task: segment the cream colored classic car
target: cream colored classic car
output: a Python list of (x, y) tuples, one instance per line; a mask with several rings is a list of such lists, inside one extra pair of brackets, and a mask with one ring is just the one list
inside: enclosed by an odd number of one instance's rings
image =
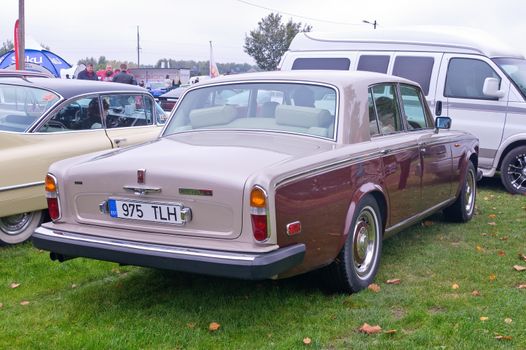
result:
[(109, 149), (143, 142), (156, 138), (161, 130), (164, 114), (147, 91), (138, 87), (124, 84), (40, 78), (41, 77), (0, 77), (0, 167), (2, 171), (0, 178), (0, 243), (13, 244), (27, 240), (35, 229), (45, 218), (46, 201), (43, 183), (48, 167), (52, 162), (65, 158), (99, 150)]
[(128, 264), (247, 279), (283, 278), (323, 267), (329, 268), (324, 275), (338, 289), (355, 292), (367, 287), (373, 281), (380, 264), (382, 240), (442, 209), (447, 219), (462, 222), (470, 220), (475, 208), (478, 155), (478, 140), (469, 133), (448, 130), (451, 119), (439, 116), (435, 123), (419, 86), (405, 79), (366, 72), (310, 71), (255, 73), (216, 78), (188, 89), (177, 104), (159, 139), (137, 147), (101, 152), (56, 162), (50, 168), (45, 182), (51, 220), (36, 229), (32, 239), (37, 248), (50, 251), (52, 259), (62, 261), (77, 257), (85, 257)]

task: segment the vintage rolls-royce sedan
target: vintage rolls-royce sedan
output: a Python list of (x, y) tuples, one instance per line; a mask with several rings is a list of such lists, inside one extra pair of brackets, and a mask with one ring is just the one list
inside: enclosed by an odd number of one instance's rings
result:
[(77, 157), (55, 163), (50, 168), (45, 183), (49, 212), (53, 221), (42, 225), (33, 235), (33, 244), (38, 248), (49, 251), (52, 259), (62, 261), (79, 256), (127, 264), (246, 279), (283, 278), (326, 266), (329, 278), (339, 290), (354, 292), (367, 287), (373, 280), (379, 267), (383, 239), (442, 209), (446, 219), (463, 222), (473, 217), (476, 194), (478, 140), (469, 133), (448, 130), (451, 120), (440, 116), (434, 122), (419, 85), (405, 79), (366, 72), (294, 71), (258, 73), (218, 78), (188, 89), (181, 98), (159, 138), (144, 145)]
[(2, 171), (0, 178), (0, 244), (15, 244), (27, 240), (44, 219), (47, 208), (44, 187), (44, 179), (51, 163), (58, 160), (82, 154), (134, 144), (151, 140), (158, 137), (164, 123), (164, 113), (145, 89), (125, 84), (46, 78), (41, 77), (42, 73), (19, 71), (7, 71), (0, 74), (0, 167)]

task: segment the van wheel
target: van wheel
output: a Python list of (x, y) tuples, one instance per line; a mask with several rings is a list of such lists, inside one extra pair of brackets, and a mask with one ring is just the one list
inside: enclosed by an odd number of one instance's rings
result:
[(39, 210), (39, 211), (30, 212), (1, 217), (0, 220), (0, 244), (15, 244), (23, 242), (29, 239), (34, 231), (41, 223), (43, 219), (43, 211)]
[(508, 192), (516, 194), (526, 194), (526, 146), (521, 146), (512, 150), (503, 158), (500, 170), (501, 172), (501, 179), (502, 183)]
[(443, 210), (446, 219), (450, 221), (459, 222), (466, 222), (472, 219), (475, 210), (476, 192), (476, 170), (472, 162), (470, 160), (463, 185), (462, 186), (460, 193), (455, 202), (450, 206)]
[(348, 236), (342, 249), (335, 261), (328, 267), (328, 276), (330, 285), (338, 291), (351, 292), (357, 292), (369, 286), (373, 281), (377, 273), (379, 267), (382, 244), (382, 226), (381, 213), (378, 205), (375, 199), (370, 195), (363, 198), (356, 209)]

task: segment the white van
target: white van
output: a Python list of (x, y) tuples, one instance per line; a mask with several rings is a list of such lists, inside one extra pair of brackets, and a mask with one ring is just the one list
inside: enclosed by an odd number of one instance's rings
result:
[(310, 32), (297, 34), (281, 61), (278, 68), (282, 70), (310, 69), (353, 70), (371, 71), (396, 75), (418, 82), (423, 90), (435, 116), (449, 116), (453, 121), (452, 128), (469, 131), (480, 139), (479, 166), (484, 176), (491, 177), (499, 171), (503, 184), (510, 193), (526, 194), (526, 60), (522, 54), (501, 44), (480, 31), (463, 28), (436, 28), (383, 29), (354, 31), (350, 33), (322, 33)]

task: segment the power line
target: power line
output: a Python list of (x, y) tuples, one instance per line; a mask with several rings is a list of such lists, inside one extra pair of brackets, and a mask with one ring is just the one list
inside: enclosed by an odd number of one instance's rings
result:
[(255, 4), (245, 0), (234, 0), (247, 5), (279, 13), (284, 14), (291, 16), (309, 20), (314, 21), (332, 24), (343, 25), (359, 26), (363, 25), (360, 23), (338, 22), (321, 19), (310, 17), (303, 16), (288, 12)]

